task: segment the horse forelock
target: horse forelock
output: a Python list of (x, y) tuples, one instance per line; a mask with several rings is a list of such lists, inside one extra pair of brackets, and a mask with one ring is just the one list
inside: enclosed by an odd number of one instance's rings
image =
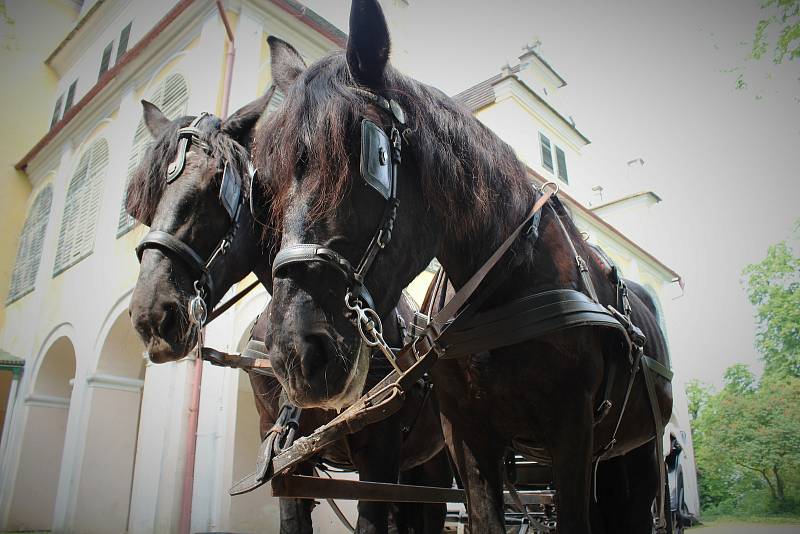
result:
[[(464, 218), (446, 217), (452, 225), (448, 230), (464, 237), (486, 225), (494, 228), (499, 222), (490, 215), (500, 206), (518, 205), (530, 199), (531, 186), (525, 168), (510, 147), (460, 105), (439, 91), (405, 76), (387, 66), (384, 76), (384, 87), (375, 91), (385, 97), (395, 99), (403, 108), (407, 117), (403, 155), (405, 160), (408, 153), (416, 161), (423, 195), (432, 208), (448, 213), (464, 213)], [(299, 167), (305, 166), (303, 189), (316, 191), (316, 198), (308, 213), (311, 219), (318, 218), (336, 208), (350, 187), (350, 154), (358, 154), (360, 119), (379, 113), (357, 92), (351, 89), (358, 86), (350, 74), (344, 52), (335, 52), (318, 61), (301, 74), (291, 87), (282, 106), (265, 121), (256, 134), (255, 155), (257, 166), (269, 171), (261, 174), (261, 180), (268, 180), (275, 195), (272, 210), (273, 223), (278, 226), (290, 202), (291, 181)]]
[[(195, 117), (185, 116), (172, 121), (147, 149), (142, 160), (133, 173), (127, 187), (126, 202), (126, 212), (140, 222), (151, 222), (164, 192), (168, 185), (166, 181), (169, 166), (175, 159), (178, 147), (178, 129), (190, 125)], [(207, 121), (199, 123), (200, 139), (211, 147), (212, 158), (233, 163), (240, 172), (245, 169), (249, 158), (248, 151), (232, 138), (221, 131), (219, 120)], [(249, 194), (250, 181), (242, 177), (243, 194)], [(214, 178), (217, 183), (221, 182), (221, 173), (217, 173)]]

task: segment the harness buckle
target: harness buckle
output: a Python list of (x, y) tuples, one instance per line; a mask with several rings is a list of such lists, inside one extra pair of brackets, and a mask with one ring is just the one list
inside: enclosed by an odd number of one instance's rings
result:
[(196, 295), (189, 301), (188, 308), (188, 313), (190, 322), (198, 327), (202, 328), (207, 319), (208, 311), (207, 306), (202, 296), (202, 292), (198, 291)]
[[(431, 340), (429, 336), (425, 332), (423, 334), (415, 339), (412, 343), (412, 352), (414, 356), (416, 361), (418, 361), (427, 354), (432, 351), (436, 353), (440, 357), (445, 354), (445, 349), (440, 346), (437, 342)], [(424, 338), (429, 345), (430, 349), (424, 353), (426, 354), (420, 355), (417, 345), (419, 341)]]

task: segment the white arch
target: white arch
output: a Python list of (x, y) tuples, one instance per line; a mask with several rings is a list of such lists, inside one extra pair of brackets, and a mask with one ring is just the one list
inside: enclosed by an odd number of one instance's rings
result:
[(96, 371), (103, 345), (108, 336), (111, 329), (118, 318), (123, 313), (129, 308), (130, 300), (134, 288), (133, 286), (123, 292), (121, 296), (116, 299), (114, 303), (106, 314), (100, 327), (95, 337), (92, 347), (92, 359), (89, 368), (92, 372)]
[[(108, 124), (111, 124), (114, 120), (110, 117), (106, 117), (97, 122), (97, 123), (83, 138), (74, 152), (74, 154), (81, 156), (89, 143), (94, 141), (97, 138), (103, 137), (102, 132)], [(75, 169), (81, 158), (77, 158), (77, 162), (75, 162), (72, 169), (71, 176), (74, 175)], [(111, 144), (106, 141), (109, 145), (109, 153), (110, 151)]]
[(54, 327), (46, 337), (34, 359), (31, 373), (28, 374), (28, 378), (24, 386), (25, 396), (32, 394), (33, 390), (35, 384), (44, 359), (55, 342), (64, 337), (69, 341), (73, 349), (75, 356), (76, 377), (78, 373), (78, 346), (75, 341), (76, 337), (75, 326), (69, 322), (63, 322)]
[[(171, 56), (164, 61), (154, 70), (152, 75), (142, 87), (142, 92), (144, 96), (152, 87), (154, 81), (164, 70), (169, 63), (187, 54), (188, 50), (183, 50)], [(180, 65), (176, 65), (176, 68), (169, 72), (180, 74), (184, 79), (188, 85), (188, 78), (185, 71), (180, 68)]]

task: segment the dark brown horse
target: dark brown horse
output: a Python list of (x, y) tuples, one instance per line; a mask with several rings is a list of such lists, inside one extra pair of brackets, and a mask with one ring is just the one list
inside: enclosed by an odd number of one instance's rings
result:
[[(189, 299), (195, 295), (196, 281), (201, 278), (207, 305), (212, 308), (230, 287), (253, 271), (267, 288), (272, 286), (268, 267), (274, 254), (277, 233), (261, 232), (246, 202), (249, 196), (259, 200), (254, 207), (257, 212), (269, 212), (269, 197), (249, 191), (247, 176), (251, 133), (268, 102), (267, 94), (222, 121), (213, 116), (183, 117), (171, 122), (154, 106), (143, 101), (145, 122), (155, 140), (133, 178), (127, 192), (127, 211), (152, 229), (144, 241), (146, 248), (140, 249), (141, 271), (130, 304), (133, 325), (147, 347), (152, 361), (159, 363), (183, 358), (197, 341), (186, 310)], [(363, 480), (390, 482), (402, 481), (450, 487), (452, 475), (444, 447), (435, 400), (422, 385), (412, 393), (408, 409), (325, 450), (321, 458), (334, 464), (357, 469)], [(444, 522), (445, 505), (402, 505), (395, 519), (400, 532), (440, 532)], [(280, 387), (272, 377), (250, 373), (263, 436), (276, 420)], [(312, 533), (311, 516), (312, 500), (281, 499), (281, 533)], [(380, 503), (359, 503), (359, 532), (386, 531), (388, 505)], [(407, 298), (401, 298), (396, 310), (390, 310), (385, 319), (385, 336), (396, 346), (402, 345), (403, 335), (398, 316), (410, 324), (415, 312)], [(178, 244), (153, 231), (167, 233), (194, 251), (201, 259), (210, 258), (224, 237), (231, 242), (203, 274)], [(231, 199), (224, 169), (235, 170), (242, 190), (238, 209), (226, 210), (221, 195)], [(333, 418), (334, 412), (324, 410), (306, 410), (301, 417), (301, 432), (308, 432)], [(291, 47), (281, 42), (273, 42), (273, 59), (288, 54), (300, 59)], [(374, 364), (374, 376), (367, 383), (375, 383), (390, 367), (381, 356)], [(174, 176), (184, 150), (183, 170), (168, 183), (165, 177)], [(309, 462), (300, 469), (310, 475), (312, 467)], [(181, 138), (190, 139), (186, 146), (181, 146)]]
[[(343, 301), (372, 299), (378, 315), (386, 315), (404, 287), (436, 256), (457, 289), (462, 286), (525, 218), (541, 195), (510, 147), (446, 95), (400, 74), (388, 64), (390, 45), (386, 22), (376, 0), (356, 0), (351, 8), (348, 50), (331, 54), (302, 71), (274, 65), (274, 71), (294, 76), (283, 106), (257, 131), (254, 152), (257, 163), (278, 187), (272, 218), (282, 228), (281, 261), (274, 264), (273, 327), (269, 348), (276, 374), (291, 398), (302, 406), (320, 406), (362, 390), (356, 349), (361, 340)], [(510, 448), (551, 464), (557, 491), (558, 529), (560, 533), (652, 532), (651, 507), (659, 484), (654, 438), (661, 439), (664, 425), (655, 422), (642, 375), (637, 373), (614, 446), (606, 450), (621, 412), (631, 370), (629, 347), (612, 327), (578, 326), (504, 344), (464, 358), (440, 360), (433, 372), (447, 443), (467, 492), (469, 519), (474, 532), (504, 533), (504, 460)], [(588, 285), (593, 284), (599, 304), (620, 306), (608, 271), (593, 258), (561, 202), (552, 200), (543, 206), (537, 231), (521, 236), (487, 279), (494, 288), (479, 308), (482, 313), (536, 292), (566, 289), (589, 294)], [(633, 321), (647, 337), (646, 354), (668, 367), (667, 347), (654, 317), (635, 295), (630, 295)], [(657, 412), (665, 422), (671, 412), (671, 385), (656, 377)], [(599, 508), (591, 499), (593, 460), (602, 455), (597, 477)], [(317, 244), (327, 255), (297, 256), (302, 244)], [(611, 410), (601, 417), (605, 383), (610, 383)], [(399, 171), (393, 183), (383, 167), (395, 163)], [(309, 317), (327, 320), (307, 329)], [(583, 277), (576, 256), (587, 260)], [(287, 261), (292, 253), (303, 261)], [(610, 380), (611, 368), (620, 379)], [(345, 362), (338, 354), (352, 355)]]

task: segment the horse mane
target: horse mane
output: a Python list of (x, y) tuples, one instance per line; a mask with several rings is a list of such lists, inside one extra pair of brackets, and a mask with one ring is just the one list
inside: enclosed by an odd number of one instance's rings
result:
[[(403, 132), (407, 152), (411, 152), (419, 167), (422, 189), (426, 199), (444, 212), (465, 214), (462, 219), (451, 218), (450, 232), (466, 238), (485, 225), (497, 226), (499, 222), (490, 217), (499, 207), (522, 206), (531, 198), (532, 185), (523, 166), (512, 149), (463, 107), (440, 91), (405, 76), (387, 65), (384, 76), (384, 86), (376, 92), (398, 102), (406, 112), (408, 129)], [(278, 222), (288, 206), (291, 181), (299, 165), (308, 170), (303, 187), (319, 192), (316, 205), (310, 206), (308, 217), (316, 219), (339, 205), (349, 186), (350, 165), (358, 165), (350, 147), (357, 146), (361, 118), (370, 118), (381, 125), (387, 118), (374, 115), (365, 97), (352, 89), (360, 87), (350, 74), (344, 51), (337, 51), (323, 58), (304, 71), (292, 85), (282, 106), (266, 120), (258, 130), (255, 139), (257, 168), (268, 171), (260, 174), (260, 180), (267, 181), (273, 176), (274, 196), (272, 216)]]
[[(184, 116), (170, 122), (148, 148), (142, 160), (134, 172), (127, 187), (125, 208), (128, 214), (140, 222), (150, 225), (162, 196), (167, 186), (166, 178), (168, 165), (176, 158), (178, 143), (178, 130), (191, 124), (195, 116)], [(246, 168), (249, 157), (248, 150), (231, 137), (220, 130), (220, 119), (213, 117), (202, 121), (198, 127), (201, 139), (211, 147), (211, 156), (219, 161), (233, 162), (239, 171)], [(249, 180), (242, 180), (243, 194), (249, 195)], [(218, 172), (214, 178), (217, 183), (221, 182), (222, 173)]]

